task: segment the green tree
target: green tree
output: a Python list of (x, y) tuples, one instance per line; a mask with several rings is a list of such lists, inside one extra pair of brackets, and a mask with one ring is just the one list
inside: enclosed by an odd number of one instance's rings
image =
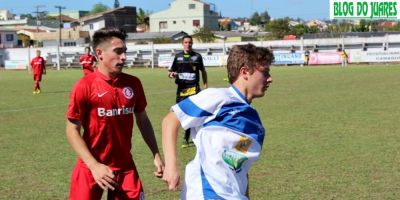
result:
[(115, 0), (114, 3), (114, 8), (119, 8), (120, 6), (119, 0)]
[(260, 25), (261, 23), (261, 17), (258, 12), (254, 12), (249, 21), (251, 25)]
[(265, 30), (271, 32), (272, 37), (276, 39), (282, 39), (284, 35), (289, 34), (290, 32), (289, 23), (289, 19), (287, 18), (283, 19), (278, 19), (270, 21), (265, 28)]
[(110, 8), (106, 5), (99, 2), (100, 3), (95, 4), (90, 12), (90, 14), (93, 14), (103, 12), (109, 10)]
[(146, 24), (144, 25), (149, 26), (149, 15), (151, 14), (149, 11), (145, 11), (141, 8), (139, 8), (138, 12), (136, 14), (136, 23), (140, 25), (141, 24)]
[(262, 24), (266, 24), (269, 23), (271, 18), (270, 17), (267, 11), (265, 11), (260, 14), (261, 22)]
[(205, 27), (200, 27), (194, 31), (193, 37), (199, 41), (203, 43), (207, 43), (212, 42), (215, 40), (215, 36), (211, 31), (211, 30)]

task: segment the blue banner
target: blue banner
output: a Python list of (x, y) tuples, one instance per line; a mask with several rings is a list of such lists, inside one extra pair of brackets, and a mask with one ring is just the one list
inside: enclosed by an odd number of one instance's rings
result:
[(292, 64), (304, 64), (304, 53), (274, 53), (275, 61), (273, 64), (277, 65)]

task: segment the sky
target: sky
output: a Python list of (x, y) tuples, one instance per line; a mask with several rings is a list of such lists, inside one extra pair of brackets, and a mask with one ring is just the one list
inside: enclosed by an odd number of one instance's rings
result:
[[(270, 17), (274, 19), (288, 17), (296, 19), (301, 18), (305, 20), (316, 19), (324, 20), (325, 19), (329, 19), (329, 0), (203, 0), (203, 2), (215, 5), (217, 12), (221, 13), (223, 17), (229, 17), (233, 18), (240, 17), (250, 17), (255, 11), (260, 13), (266, 11), (269, 13)], [(39, 8), (39, 11), (55, 12), (59, 10), (55, 8), (56, 5), (65, 6), (67, 10), (86, 10), (90, 11), (95, 3), (101, 3), (113, 8), (114, 0), (68, 0), (64, 1), (44, 0), (0, 0), (0, 10), (8, 9), (15, 14), (30, 13), (35, 16), (36, 6), (45, 6)], [(155, 12), (161, 11), (169, 8), (169, 4), (175, 0), (119, 0), (120, 6), (136, 6), (137, 9), (141, 8), (146, 11)]]

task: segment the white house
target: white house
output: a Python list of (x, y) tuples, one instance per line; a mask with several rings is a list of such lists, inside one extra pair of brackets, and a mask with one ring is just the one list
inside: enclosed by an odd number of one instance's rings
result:
[(0, 28), (0, 48), (12, 48), (17, 47), (18, 43), (17, 33), (15, 30), (3, 28)]
[(166, 10), (151, 14), (149, 17), (150, 19), (150, 32), (162, 32), (179, 31), (183, 31), (189, 34), (193, 34), (194, 30), (200, 27), (204, 27), (209, 29), (213, 31), (219, 30), (218, 21), (219, 16), (215, 9), (214, 4), (205, 3), (199, 0), (176, 0), (170, 4), (170, 8)]

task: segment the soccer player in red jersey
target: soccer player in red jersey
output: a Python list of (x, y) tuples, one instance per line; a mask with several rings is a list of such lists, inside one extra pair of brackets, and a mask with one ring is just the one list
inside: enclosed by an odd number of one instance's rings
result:
[[(117, 29), (100, 29), (93, 34), (93, 47), (99, 60), (98, 67), (95, 71), (82, 78), (75, 84), (71, 93), (67, 114), (66, 136), (69, 143), (79, 157), (71, 176), (70, 199), (100, 199), (104, 190), (108, 190), (108, 199), (144, 199), (144, 191), (131, 154), (131, 148), (132, 130), (135, 120), (143, 138), (153, 155), (153, 162), (156, 168), (154, 175), (158, 177), (162, 176), (164, 165), (160, 157), (159, 151), (152, 126), (145, 109), (147, 104), (141, 81), (137, 77), (123, 73), (122, 70), (126, 57), (125, 33)], [(81, 128), (84, 128), (81, 136)]]
[(41, 91), (40, 88), (39, 82), (41, 81), (43, 73), (44, 74), (46, 74), (46, 70), (45, 66), (46, 62), (42, 56), (41, 58), (41, 52), (40, 50), (36, 50), (36, 57), (34, 57), (31, 61), (31, 66), (33, 74), (34, 83), (33, 94), (40, 94)]
[(85, 76), (90, 73), (94, 72), (94, 66), (97, 61), (96, 57), (90, 54), (90, 47), (85, 47), (85, 54), (80, 57), (80, 63), (82, 66), (82, 68), (84, 76)]

